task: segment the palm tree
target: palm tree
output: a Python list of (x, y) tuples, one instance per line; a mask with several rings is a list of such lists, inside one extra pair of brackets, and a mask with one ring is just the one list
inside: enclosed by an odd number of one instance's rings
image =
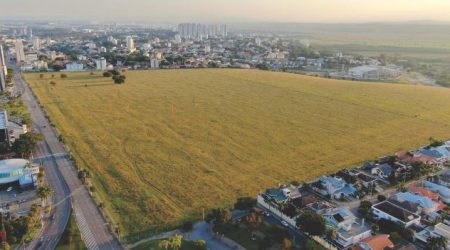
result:
[(427, 249), (432, 250), (437, 250), (446, 249), (447, 243), (447, 239), (443, 237), (439, 236), (437, 237), (430, 237), (428, 241)]
[(36, 190), (37, 194), (38, 197), (41, 198), (42, 201), (47, 199), (52, 193), (52, 191), (50, 187), (46, 184), (44, 184), (44, 185), (40, 187)]

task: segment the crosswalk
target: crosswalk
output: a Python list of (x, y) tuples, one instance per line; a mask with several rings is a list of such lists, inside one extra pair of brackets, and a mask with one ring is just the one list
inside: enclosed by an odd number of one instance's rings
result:
[(86, 246), (89, 250), (99, 250), (99, 248), (94, 236), (89, 227), (83, 214), (79, 212), (81, 208), (77, 208), (76, 210), (75, 208), (76, 213), (76, 217), (78, 226), (81, 232), (82, 237), (84, 242), (85, 242)]
[(33, 158), (33, 162), (38, 163), (39, 163), (46, 160), (50, 160), (54, 158), (56, 159), (61, 158), (65, 158), (70, 156), (66, 153), (56, 153), (54, 154), (49, 154)]

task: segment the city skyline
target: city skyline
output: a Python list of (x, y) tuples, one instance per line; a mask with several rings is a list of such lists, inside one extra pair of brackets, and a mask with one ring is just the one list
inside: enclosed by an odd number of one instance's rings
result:
[(95, 2), (84, 0), (74, 2), (65, 0), (59, 1), (57, 5), (53, 0), (44, 0), (37, 2), (29, 0), (20, 0), (14, 1), (0, 0), (0, 5), (9, 11), (2, 13), (2, 19), (36, 19), (69, 20), (108, 21), (140, 21), (163, 22), (179, 22), (183, 21), (196, 22), (315, 22), (328, 23), (351, 22), (394, 22), (423, 20), (450, 21), (450, 2), (443, 0), (432, 0), (428, 1), (414, 0), (382, 0), (378, 1), (364, 0), (319, 0), (315, 1), (297, 0), (283, 0), (279, 1), (263, 0), (231, 0), (227, 1), (221, 0), (214, 1), (196, 0), (189, 1), (175, 0), (170, 2), (158, 0), (147, 1), (141, 0), (133, 0), (127, 1), (128, 8), (124, 8), (123, 3), (117, 0), (100, 0)]

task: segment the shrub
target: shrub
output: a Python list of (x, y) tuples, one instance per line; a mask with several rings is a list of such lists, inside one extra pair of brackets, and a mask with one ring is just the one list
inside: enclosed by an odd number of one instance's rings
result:
[(190, 221), (186, 221), (188, 222), (183, 223), (180, 228), (182, 230), (180, 231), (187, 232), (188, 232), (192, 230), (193, 228), (193, 223)]
[(238, 210), (248, 210), (256, 206), (256, 199), (252, 197), (241, 197), (240, 199), (239, 197), (234, 205), (234, 208)]
[(125, 82), (125, 76), (121, 75), (114, 75), (112, 78), (116, 84), (121, 84)]
[(378, 195), (377, 198), (379, 202), (381, 202), (385, 200), (386, 200), (386, 196), (382, 195)]
[(109, 72), (104, 72), (103, 75), (105, 77), (110, 77), (113, 75)]
[(65, 74), (61, 74), (60, 77), (63, 78), (67, 78), (67, 75)]

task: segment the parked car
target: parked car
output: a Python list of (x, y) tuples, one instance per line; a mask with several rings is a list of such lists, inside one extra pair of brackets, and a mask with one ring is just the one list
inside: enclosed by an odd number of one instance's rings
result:
[(8, 187), (6, 191), (9, 192), (13, 190), (13, 187)]
[(281, 221), (281, 224), (286, 227), (290, 226), (289, 225), (286, 221), (282, 220), (284, 221)]

